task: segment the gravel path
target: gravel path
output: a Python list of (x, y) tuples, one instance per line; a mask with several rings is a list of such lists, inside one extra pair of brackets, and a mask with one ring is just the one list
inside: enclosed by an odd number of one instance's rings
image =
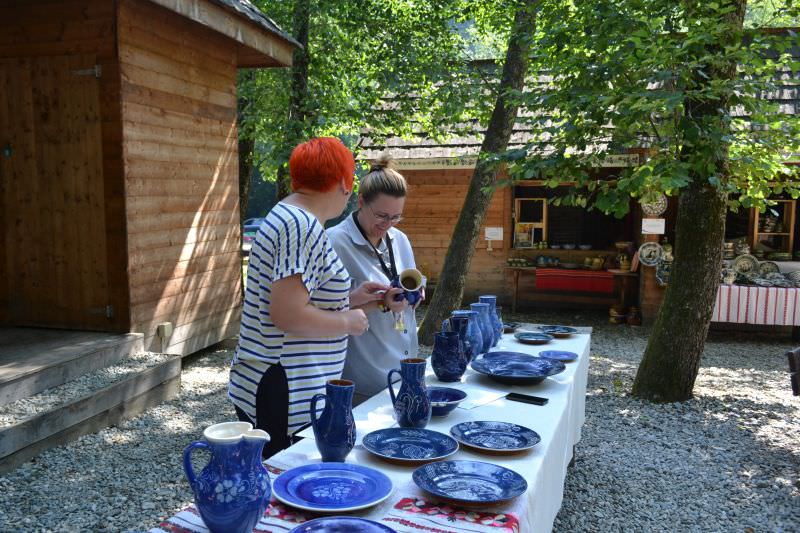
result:
[[(593, 531), (800, 531), (800, 398), (793, 398), (789, 390), (784, 352), (791, 347), (787, 335), (775, 340), (764, 334), (711, 333), (695, 391), (696, 399), (681, 404), (649, 405), (627, 396), (648, 335), (648, 329), (608, 325), (602, 314), (560, 312), (519, 315), (505, 318), (522, 321), (595, 326), (583, 438), (578, 446), (575, 467), (568, 473), (562, 509), (556, 520), (554, 532)], [(234, 418), (233, 409), (225, 398), (230, 351), (208, 351), (184, 365), (180, 396), (132, 420), (49, 451), (0, 479), (0, 531), (144, 531), (185, 506), (192, 498), (181, 467), (181, 452), (186, 443), (200, 438), (203, 427)]]

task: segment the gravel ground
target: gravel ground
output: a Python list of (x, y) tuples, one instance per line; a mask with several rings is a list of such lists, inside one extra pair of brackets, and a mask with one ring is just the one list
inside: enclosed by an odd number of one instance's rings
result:
[[(800, 398), (792, 398), (789, 388), (784, 352), (791, 347), (787, 335), (774, 340), (767, 334), (711, 333), (692, 401), (679, 404), (651, 405), (628, 396), (649, 329), (607, 325), (604, 314), (559, 312), (516, 315), (507, 320), (594, 326), (584, 437), (578, 446), (575, 467), (568, 473), (562, 509), (554, 525), (554, 532), (597, 531), (800, 531)], [(230, 351), (212, 349), (185, 363), (179, 397), (129, 421), (45, 453), (0, 479), (0, 531), (143, 531), (184, 507), (192, 498), (181, 467), (181, 452), (186, 443), (200, 438), (203, 427), (236, 417), (225, 396)]]

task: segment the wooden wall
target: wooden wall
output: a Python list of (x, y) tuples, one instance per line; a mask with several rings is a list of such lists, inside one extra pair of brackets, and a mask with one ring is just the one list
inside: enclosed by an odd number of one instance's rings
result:
[[(240, 270), (236, 108), (236, 48), (233, 41), (144, 0), (120, 0), (118, 23), (126, 194), (132, 330), (145, 333), (145, 348), (187, 354), (237, 333), (240, 313)], [(158, 323), (173, 322), (174, 333), (164, 347), (155, 335)]]
[[(411, 242), (418, 267), (427, 277), (434, 280), (439, 277), (454, 228), (464, 201), (472, 173), (472, 169), (443, 169), (439, 170), (402, 170), (403, 175), (411, 186), (404, 209), (404, 220), (398, 227), (407, 234)], [(510, 299), (510, 283), (504, 267), (510, 246), (511, 226), (511, 190), (506, 188), (497, 191), (488, 209), (466, 281), (464, 301), (470, 301), (478, 294), (495, 293), (504, 300)], [(504, 242), (492, 241), (492, 251), (487, 251), (487, 243), (484, 239), (484, 229), (486, 227), (504, 227)]]
[[(0, 113), (4, 114), (5, 126), (0, 129), (0, 148), (10, 141), (14, 147), (12, 158), (2, 158), (2, 188), (0, 246), (6, 253), (0, 255), (0, 322), (122, 331), (128, 330), (123, 180), (119, 144), (120, 134), (119, 83), (114, 33), (115, 3), (104, 0), (30, 1), (0, 0), (0, 57), (4, 74), (0, 83)], [(98, 78), (74, 73), (99, 65), (103, 75)], [(110, 304), (115, 316), (106, 319), (104, 310)]]

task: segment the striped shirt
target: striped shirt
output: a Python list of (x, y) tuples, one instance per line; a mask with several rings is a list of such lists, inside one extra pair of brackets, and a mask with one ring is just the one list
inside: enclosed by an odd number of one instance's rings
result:
[(343, 369), (347, 348), (347, 336), (308, 338), (294, 336), (279, 329), (273, 324), (270, 315), (270, 297), (273, 282), (294, 275), (299, 275), (310, 296), (310, 304), (322, 310), (341, 311), (349, 309), (350, 276), (336, 254), (321, 223), (310, 213), (298, 207), (280, 202), (270, 212), (261, 225), (251, 248), (239, 340), (231, 367), (228, 394), (234, 404), (243, 410), (252, 420), (256, 420), (256, 395), (259, 382), (270, 366), (280, 363), (287, 374), (289, 397), (288, 430), (290, 436), (310, 421), (309, 404), (313, 394), (324, 392), (326, 380), (339, 378)]

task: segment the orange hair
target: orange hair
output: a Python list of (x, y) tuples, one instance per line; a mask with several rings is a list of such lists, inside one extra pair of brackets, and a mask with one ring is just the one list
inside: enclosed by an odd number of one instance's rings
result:
[(307, 189), (319, 192), (327, 192), (335, 188), (338, 183), (343, 179), (348, 190), (352, 190), (355, 168), (355, 161), (352, 153), (339, 139), (331, 137), (312, 138), (312, 139), (295, 147), (291, 154), (289, 161), (289, 168), (292, 190)]

